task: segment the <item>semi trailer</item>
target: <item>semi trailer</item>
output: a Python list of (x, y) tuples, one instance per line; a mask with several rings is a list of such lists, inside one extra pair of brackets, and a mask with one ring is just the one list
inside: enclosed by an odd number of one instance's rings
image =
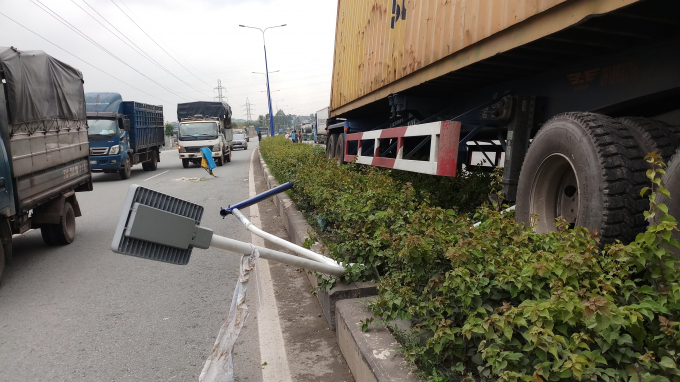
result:
[(75, 218), (82, 215), (75, 193), (93, 190), (91, 173), (88, 160), (89, 150), (82, 72), (40, 51), (21, 51), (15, 48), (0, 48), (0, 278), (5, 264), (12, 256), (12, 236), (33, 229), (40, 229), (44, 242), (48, 245), (59, 245), (70, 244), (75, 238), (76, 229)]
[(121, 95), (117, 93), (86, 93), (87, 118), (89, 127), (88, 134), (90, 145), (90, 165), (93, 172), (119, 173), (121, 179), (128, 179), (131, 175), (132, 166), (141, 163), (145, 171), (155, 171), (160, 161), (160, 152), (165, 143), (165, 132), (163, 112), (163, 107), (132, 101), (123, 101)]
[(571, 225), (599, 231), (602, 242), (628, 241), (647, 228), (643, 214), (649, 203), (639, 192), (647, 184), (645, 155), (654, 150), (670, 163), (665, 179), (674, 198), (666, 201), (672, 214), (680, 218), (680, 158), (670, 159), (680, 145), (680, 35), (680, 2), (664, 0), (457, 0), (341, 0), (338, 5), (330, 110), (327, 128), (327, 158), (443, 176), (455, 176), (461, 169), (474, 167), (480, 155), (489, 165), (503, 167), (504, 197), (516, 205), (516, 218), (541, 233), (556, 229), (555, 218), (562, 217)]
[(178, 148), (183, 167), (187, 168), (191, 163), (200, 165), (202, 159), (201, 148), (206, 147), (210, 149), (217, 165), (221, 166), (225, 163), (231, 161), (233, 134), (231, 123), (232, 110), (226, 102), (211, 102), (199, 101), (195, 102), (178, 104), (177, 112), (180, 123), (178, 133)]

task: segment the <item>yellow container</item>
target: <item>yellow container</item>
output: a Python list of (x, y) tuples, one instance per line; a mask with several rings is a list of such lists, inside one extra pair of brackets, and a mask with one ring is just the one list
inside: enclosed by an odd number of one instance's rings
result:
[(331, 97), (331, 116), (335, 116), (438, 77), (497, 54), (536, 40), (578, 23), (590, 15), (610, 12), (639, 0), (338, 0), (338, 6)]

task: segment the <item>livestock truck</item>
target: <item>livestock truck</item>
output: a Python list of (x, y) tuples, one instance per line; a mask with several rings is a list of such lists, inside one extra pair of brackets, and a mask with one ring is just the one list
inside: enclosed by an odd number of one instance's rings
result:
[(40, 51), (21, 51), (17, 49), (0, 47), (0, 278), (5, 264), (12, 256), (12, 234), (22, 234), (31, 229), (40, 229), (44, 242), (48, 245), (70, 244), (74, 240), (76, 231), (75, 218), (82, 215), (75, 192), (93, 190), (91, 173), (88, 160), (89, 148), (82, 72)]
[(647, 227), (643, 213), (649, 204), (639, 193), (647, 184), (645, 154), (654, 151), (670, 162), (665, 179), (674, 199), (666, 200), (670, 213), (680, 218), (680, 157), (670, 158), (680, 145), (680, 29), (680, 1), (658, 0), (507, 0), (497, 1), (467, 0), (341, 0), (338, 4), (327, 150), (329, 158), (440, 176), (455, 176), (463, 168), (473, 167), (480, 156), (493, 166), (503, 166), (504, 197), (516, 205), (516, 219), (527, 224), (534, 213), (540, 217), (534, 222), (536, 232), (555, 231), (555, 218), (562, 217), (571, 225), (599, 231), (602, 242), (629, 241)]
[(232, 112), (230, 106), (225, 102), (211, 102), (199, 101), (197, 102), (178, 104), (177, 115), (180, 122), (178, 133), (178, 148), (183, 167), (187, 168), (191, 163), (200, 165), (202, 159), (201, 148), (206, 147), (210, 149), (215, 162), (219, 166), (231, 161), (233, 138), (231, 120)]
[(156, 171), (160, 160), (160, 151), (165, 144), (165, 133), (163, 113), (163, 107), (132, 101), (123, 101), (121, 95), (117, 93), (86, 93), (87, 118), (89, 127), (88, 134), (90, 145), (90, 165), (93, 172), (118, 173), (121, 179), (128, 179), (131, 175), (132, 166), (141, 163), (144, 171)]

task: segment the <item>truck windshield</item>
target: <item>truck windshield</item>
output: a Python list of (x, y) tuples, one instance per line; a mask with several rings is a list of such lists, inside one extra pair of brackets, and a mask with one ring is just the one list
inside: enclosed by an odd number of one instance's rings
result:
[(99, 135), (112, 136), (116, 134), (118, 130), (117, 125), (117, 121), (113, 120), (95, 119), (93, 120), (87, 120), (88, 128), (88, 135)]
[(206, 137), (214, 137), (210, 139), (216, 138), (218, 133), (217, 130), (217, 123), (213, 122), (197, 122), (193, 123), (181, 123), (179, 127), (179, 138), (197, 138), (206, 139)]

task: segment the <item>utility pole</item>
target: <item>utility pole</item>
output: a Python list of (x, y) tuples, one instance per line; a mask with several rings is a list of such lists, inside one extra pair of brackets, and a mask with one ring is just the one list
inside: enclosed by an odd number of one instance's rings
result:
[(227, 98), (223, 96), (222, 90), (227, 90), (222, 86), (220, 78), (219, 80), (218, 78), (218, 86), (215, 88), (213, 88), (218, 90), (218, 96), (214, 98), (220, 100), (218, 101), (223, 102), (223, 98)]

